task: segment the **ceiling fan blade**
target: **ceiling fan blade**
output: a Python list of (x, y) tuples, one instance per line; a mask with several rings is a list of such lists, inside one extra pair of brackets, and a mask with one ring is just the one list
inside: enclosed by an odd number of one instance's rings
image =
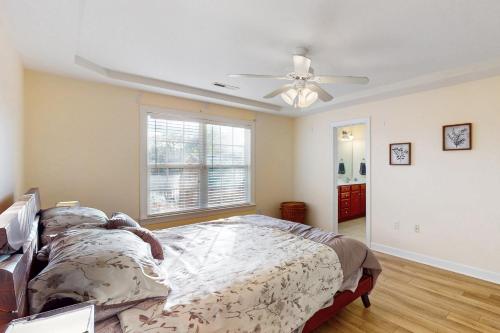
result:
[(337, 76), (331, 75), (327, 76), (319, 75), (320, 76), (315, 76), (313, 80), (316, 82), (321, 83), (332, 83), (353, 84), (365, 84), (369, 83), (369, 78), (367, 77), (349, 76)]
[(309, 73), (309, 69), (311, 64), (311, 59), (308, 58), (304, 56), (298, 55), (294, 55), (293, 58), (294, 68), (294, 72), (300, 74), (305, 74)]
[(284, 76), (272, 75), (268, 75), (250, 74), (230, 74), (227, 76), (234, 78), (248, 78), (267, 79), (271, 79), (286, 80), (290, 80), (290, 78)]
[(293, 87), (293, 84), (287, 84), (275, 90), (268, 94), (263, 97), (264, 98), (269, 99), (267, 98), (272, 98), (282, 93), (287, 91), (288, 90)]
[(317, 83), (313, 82), (308, 82), (308, 83), (307, 87), (318, 94), (319, 100), (320, 98), (323, 102), (327, 102), (332, 100), (334, 98), (330, 94), (318, 85)]

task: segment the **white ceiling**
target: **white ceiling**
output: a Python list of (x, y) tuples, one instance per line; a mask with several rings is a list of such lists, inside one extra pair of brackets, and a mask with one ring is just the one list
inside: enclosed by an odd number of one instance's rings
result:
[[(0, 0), (1, 14), (26, 67), (81, 78), (132, 86), (137, 84), (115, 81), (76, 65), (73, 58), (77, 54), (103, 67), (282, 106), (284, 114), (294, 115), (330, 109), (335, 106), (417, 89), (500, 72), (500, 1), (496, 0), (316, 0), (312, 1), (296, 0), (220, 0), (214, 1), (166, 0)], [(289, 109), (278, 97), (266, 101), (262, 96), (282, 85), (283, 81), (227, 78), (228, 73), (283, 74), (291, 70), (291, 55), (296, 46), (308, 46), (316, 74), (361, 75), (370, 77), (371, 81), (368, 86), (340, 85), (330, 84), (323, 87), (336, 97), (330, 106), (318, 101), (311, 108), (300, 111)], [(141, 86), (142, 89), (208, 100), (201, 96)], [(214, 80), (238, 86), (240, 90), (228, 90), (212, 86)]]

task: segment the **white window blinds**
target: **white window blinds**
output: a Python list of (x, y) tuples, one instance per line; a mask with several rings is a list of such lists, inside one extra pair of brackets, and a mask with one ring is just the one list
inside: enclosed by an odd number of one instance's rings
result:
[(250, 190), (251, 162), (251, 130), (250, 126), (234, 124), (220, 123), (208, 120), (188, 119), (163, 114), (147, 113), (147, 216), (193, 211), (201, 209), (248, 204), (251, 200)]

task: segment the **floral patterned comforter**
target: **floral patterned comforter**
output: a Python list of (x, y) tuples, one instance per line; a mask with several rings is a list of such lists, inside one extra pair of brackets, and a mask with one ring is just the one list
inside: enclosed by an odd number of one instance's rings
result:
[(171, 292), (165, 300), (148, 300), (118, 314), (123, 332), (291, 332), (300, 327), (317, 311), (330, 301), (342, 284), (343, 272), (336, 252), (328, 246), (273, 228), (245, 223), (243, 219), (240, 223), (205, 223), (161, 230), (154, 233), (161, 239), (165, 253), (165, 259), (161, 267), (168, 276)]

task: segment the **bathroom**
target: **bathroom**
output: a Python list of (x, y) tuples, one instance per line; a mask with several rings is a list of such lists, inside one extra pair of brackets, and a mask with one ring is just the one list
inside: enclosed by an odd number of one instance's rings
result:
[(338, 229), (340, 234), (345, 234), (362, 242), (366, 242), (366, 176), (367, 172), (366, 153), (366, 125), (364, 124), (350, 126), (337, 128), (337, 166), (336, 170), (337, 178), (338, 208)]

